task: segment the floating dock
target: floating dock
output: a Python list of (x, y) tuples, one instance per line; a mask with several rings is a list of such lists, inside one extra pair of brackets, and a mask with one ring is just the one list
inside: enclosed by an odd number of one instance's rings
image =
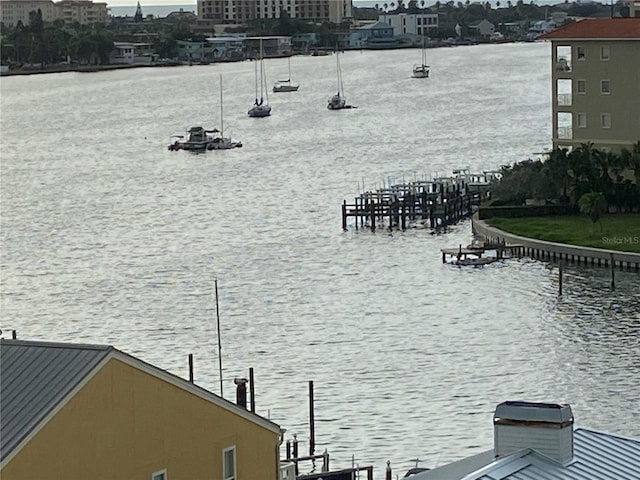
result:
[[(476, 244), (472, 243), (466, 247), (450, 248), (441, 249), (442, 257), (442, 263), (450, 263), (461, 266), (465, 265), (476, 266), (489, 264), (500, 260), (504, 258), (521, 257), (524, 251), (524, 246), (520, 244), (514, 244), (498, 243), (494, 244), (488, 243), (482, 243)], [(492, 255), (483, 256), (488, 252), (496, 252)]]

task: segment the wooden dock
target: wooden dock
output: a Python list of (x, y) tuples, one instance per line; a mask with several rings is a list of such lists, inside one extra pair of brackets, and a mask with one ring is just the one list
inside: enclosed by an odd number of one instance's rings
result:
[(471, 182), (478, 176), (469, 174), (468, 171), (458, 171), (454, 176), (438, 178), (431, 180), (417, 180), (412, 182), (393, 185), (373, 191), (362, 192), (351, 204), (344, 200), (342, 207), (342, 229), (348, 231), (348, 218), (355, 218), (354, 226), (356, 230), (368, 228), (373, 232), (380, 228), (404, 230), (418, 223), (433, 230), (442, 229), (472, 215), (475, 206), (479, 205), (489, 194), (489, 182)]
[[(472, 244), (463, 248), (461, 244), (456, 248), (449, 248), (441, 249), (442, 259), (442, 263), (447, 263), (447, 259), (454, 259), (453, 263), (459, 265), (482, 265), (491, 263), (505, 258), (520, 257), (524, 254), (524, 246), (520, 244), (514, 244), (498, 243), (494, 244), (488, 243), (481, 243), (476, 245)], [(495, 254), (490, 256), (483, 256), (488, 252), (495, 252)]]

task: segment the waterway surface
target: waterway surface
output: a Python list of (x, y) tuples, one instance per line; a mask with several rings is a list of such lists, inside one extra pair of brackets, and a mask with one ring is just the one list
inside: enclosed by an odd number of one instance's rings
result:
[[(188, 353), (194, 354), (196, 383), (219, 393), (214, 279), (218, 278), (224, 397), (235, 399), (233, 379), (255, 369), (257, 411), (295, 433), (308, 449), (308, 381), (314, 380), (317, 452), (328, 448), (334, 466), (373, 464), (380, 479), (388, 459), (400, 477), (418, 456), (430, 468), (492, 447), (492, 412), (498, 402), (517, 399), (571, 403), (578, 425), (640, 438), (640, 312), (640, 275), (624, 272), (617, 274), (618, 288), (612, 293), (607, 269), (566, 268), (563, 298), (557, 297), (557, 268), (525, 258), (468, 270), (441, 264), (440, 249), (471, 242), (470, 223), (465, 221), (440, 236), (423, 229), (395, 232), (341, 231), (340, 205), (363, 191), (393, 182), (450, 173), (453, 168), (489, 169), (531, 157), (551, 146), (550, 45), (534, 43), (430, 49), (431, 79), (411, 79), (411, 66), (420, 60), (420, 50), (347, 52), (340, 56), (347, 99), (357, 110), (327, 111), (326, 101), (336, 90), (336, 57), (293, 57), (292, 80), (301, 85), (298, 92), (268, 95), (274, 114), (265, 120), (246, 117), (254, 98), (254, 64), (248, 63), (2, 78), (1, 87), (1, 329), (17, 329), (19, 338), (109, 344), (186, 378)], [(219, 91), (220, 74), (224, 83), (224, 129), (245, 147), (200, 155), (166, 150), (170, 135), (190, 125), (220, 126)], [(265, 62), (270, 84), (288, 75), (285, 58)]]

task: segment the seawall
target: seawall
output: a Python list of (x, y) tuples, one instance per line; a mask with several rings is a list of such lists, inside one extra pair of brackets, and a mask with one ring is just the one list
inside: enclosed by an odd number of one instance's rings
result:
[(564, 244), (528, 238), (506, 232), (491, 226), (479, 218), (476, 212), (472, 218), (472, 230), (474, 234), (488, 241), (497, 243), (518, 244), (523, 245), (523, 254), (532, 258), (550, 261), (562, 261), (585, 265), (609, 267), (612, 263), (616, 268), (640, 271), (640, 254)]

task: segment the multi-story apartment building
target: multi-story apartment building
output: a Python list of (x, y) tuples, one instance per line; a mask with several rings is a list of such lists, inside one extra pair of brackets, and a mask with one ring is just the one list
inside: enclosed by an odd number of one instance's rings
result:
[(63, 20), (67, 23), (77, 22), (81, 24), (106, 23), (109, 19), (107, 7), (107, 3), (97, 3), (87, 0), (65, 0), (55, 3), (51, 0), (0, 0), (1, 17), (2, 23), (6, 26), (16, 26), (20, 20), (25, 25), (29, 25), (29, 13), (40, 10), (42, 14), (42, 18), (44, 22), (52, 22), (59, 19)]
[(95, 3), (89, 0), (63, 0), (56, 3), (57, 14), (57, 18), (64, 20), (65, 23), (72, 23), (77, 22), (81, 24), (108, 23), (109, 17), (107, 7), (107, 3)]
[(608, 18), (604, 19), (586, 19), (571, 23), (539, 37), (552, 42), (552, 87), (553, 147), (575, 148), (586, 142), (593, 143), (595, 148), (616, 151), (630, 147), (640, 140), (640, 18)]
[(20, 21), (24, 25), (29, 25), (29, 12), (41, 10), (43, 22), (52, 22), (57, 18), (57, 14), (53, 0), (0, 0), (0, 18), (4, 26), (16, 26)]
[(197, 5), (198, 25), (203, 26), (221, 24), (242, 24), (250, 20), (261, 19), (279, 19), (284, 11), (289, 17), (307, 21), (340, 23), (351, 20), (352, 14), (352, 0), (198, 0)]
[(429, 36), (435, 34), (438, 29), (438, 15), (430, 13), (401, 13), (397, 14), (383, 14), (378, 16), (378, 21), (389, 24), (393, 29), (393, 35), (396, 36), (408, 35)]

